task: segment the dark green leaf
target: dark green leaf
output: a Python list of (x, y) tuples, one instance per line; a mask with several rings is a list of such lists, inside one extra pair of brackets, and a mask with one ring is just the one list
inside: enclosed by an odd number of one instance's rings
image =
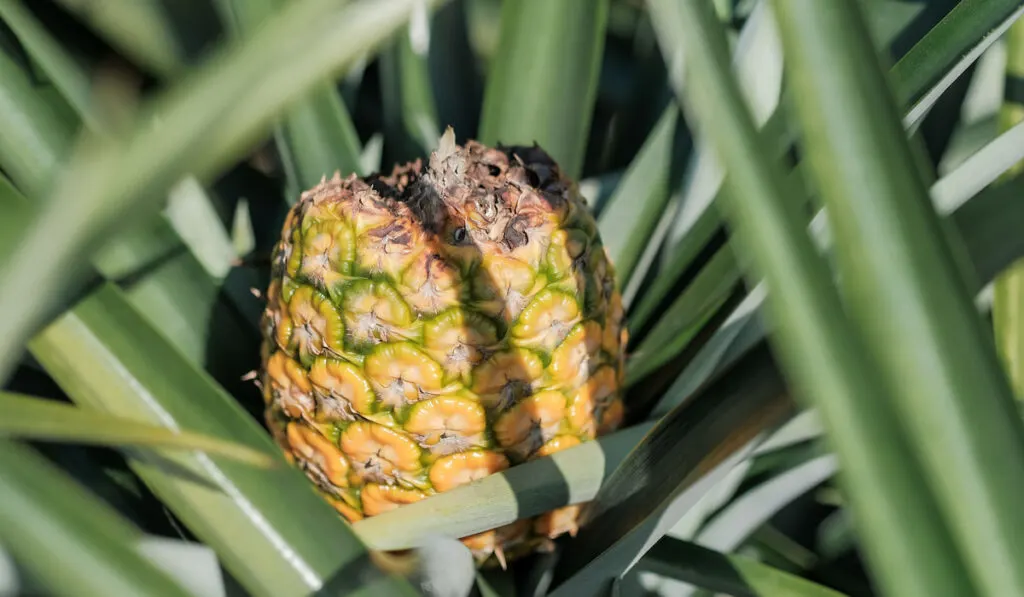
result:
[[(1019, 257), (1024, 257), (1024, 235), (1015, 234), (1019, 222), (1024, 220), (1024, 203), (1015, 200), (1024, 181), (1024, 173), (997, 185), (991, 184), (1005, 171), (1024, 155), (1024, 125), (1018, 125), (982, 148), (932, 186), (931, 195), (937, 210), (944, 215), (959, 232), (981, 284), (987, 283)], [(715, 368), (723, 366), (723, 351), (734, 350), (735, 338), (740, 333), (756, 335), (756, 339), (744, 341), (741, 351), (765, 337), (761, 327), (747, 331), (751, 324), (760, 324), (753, 319), (763, 302), (763, 285), (759, 285), (736, 308), (680, 376), (653, 413), (660, 416), (672, 407), (672, 399), (686, 397)], [(824, 212), (819, 212), (809, 227), (818, 244), (827, 251), (831, 244)], [(634, 368), (643, 367), (640, 363), (629, 365)]]
[[(134, 304), (140, 306), (145, 316), (180, 349), (196, 362), (207, 364), (223, 382), (240, 377), (246, 370), (243, 360), (251, 353), (240, 339), (257, 337), (220, 298), (220, 290), (199, 261), (184, 245), (164, 218), (154, 218), (147, 226), (122, 230), (92, 259), (95, 268), (109, 279), (121, 281)], [(52, 95), (7, 54), (0, 52), (0, 130), (0, 164), (22, 191), (38, 200), (48, 191), (71, 143), (78, 121), (61, 97)], [(31, 210), (12, 211), (15, 204), (30, 208), (34, 204), (0, 177), (0, 203), (11, 232), (0, 237), (0, 244), (18, 238), (30, 221)], [(220, 345), (215, 355), (208, 353), (210, 335), (235, 340)], [(255, 303), (252, 297), (232, 295), (237, 309)]]
[[(685, 48), (686, 80), (678, 70), (671, 81), (700, 135), (705, 135), (728, 173), (726, 199), (718, 204), (727, 216), (751, 282), (765, 276), (774, 350), (796, 394), (819, 408), (831, 442), (850, 481), (846, 488), (863, 529), (867, 554), (884, 586), (901, 595), (926, 595), (966, 587), (960, 564), (946, 531), (887, 402), (845, 319), (829, 273), (807, 236), (803, 218), (763, 136), (759, 135), (730, 70), (726, 38), (710, 9), (700, 0), (675, 1), (652, 1), (659, 39), (665, 48)], [(653, 431), (595, 499), (595, 520), (580, 533), (582, 549), (563, 573), (568, 576), (625, 537), (638, 518), (655, 514), (678, 489), (696, 482), (677, 466), (656, 465), (669, 454), (677, 458), (689, 453), (671, 445), (687, 435), (681, 432), (693, 418), (679, 415), (697, 402), (690, 398), (661, 421), (664, 432)], [(748, 439), (771, 423), (752, 416)], [(908, 523), (919, 532), (901, 533)], [(694, 452), (721, 454), (723, 448)], [(774, 372), (770, 363), (761, 366)]]
[(991, 281), (995, 276), (1024, 255), (1024, 235), (1017, 234), (1020, 222), (1024, 220), (1024, 203), (1018, 199), (1024, 191), (1024, 172), (1011, 180), (989, 188), (958, 209), (950, 216), (966, 246), (966, 251), (969, 256), (980, 283)]
[[(84, 66), (75, 61), (17, 0), (3, 0), (0, 4), (0, 12), (27, 50), (40, 65), (85, 126), (94, 131), (108, 132), (117, 125), (113, 115), (103, 113), (104, 104), (93, 98), (89, 76)], [(191, 178), (180, 182), (171, 192), (166, 211), (168, 220), (208, 271), (217, 279), (223, 278), (235, 256), (226, 233), (202, 188)], [(115, 112), (121, 108), (115, 105)]]
[(136, 544), (140, 537), (137, 531), (104, 504), (65, 476), (49, 462), (29, 449), (0, 437), (0, 476), (5, 480), (0, 485), (0, 537), (21, 564), (44, 586), (55, 594), (70, 597), (125, 595), (142, 595), (188, 597), (189, 593), (137, 552)]
[[(1024, 11), (1019, 0), (1001, 0), (997, 2), (971, 0), (959, 4), (934, 28), (907, 52), (890, 73), (891, 83), (898, 98), (903, 98), (905, 124), (912, 126), (921, 120), (950, 85), (994, 43), (1001, 32), (1005, 31)], [(712, 206), (712, 200), (720, 191), (721, 181), (718, 177), (711, 188), (704, 189), (705, 184), (689, 190), (669, 245), (673, 248), (653, 285), (638, 302), (629, 319), (639, 325), (645, 325), (656, 311), (659, 304), (720, 227), (720, 215)], [(767, 120), (763, 128), (765, 136), (779, 143), (777, 155), (781, 155), (793, 142), (792, 130), (782, 128), (788, 124), (780, 112), (775, 112)], [(749, 59), (739, 48), (737, 58), (740, 64)], [(794, 173), (799, 181), (802, 169), (799, 165)], [(756, 22), (753, 15), (747, 27)]]
[(780, 423), (796, 410), (767, 348), (762, 347), (747, 353), (735, 366), (724, 372), (660, 420), (614, 471), (585, 512), (585, 523), (559, 564), (552, 595), (596, 594), (596, 590), (623, 572), (673, 525), (679, 516), (707, 490), (712, 473), (719, 475), (731, 468), (730, 461), (743, 456), (753, 440), (765, 430)]
[(663, 217), (673, 186), (672, 182), (680, 178), (682, 161), (679, 157), (681, 141), (677, 125), (679, 118), (679, 107), (673, 103), (667, 108), (605, 205), (599, 218), (599, 225), (602, 241), (608, 249), (620, 285), (625, 286), (631, 278), (644, 250), (648, 245), (653, 232)]
[[(713, 517), (705, 523), (699, 533), (694, 537), (694, 541), (704, 547), (725, 552), (733, 552), (756, 531), (768, 522), (784, 508), (806, 493), (832, 477), (837, 469), (835, 458), (829, 454), (822, 455), (818, 444), (801, 446), (796, 461), (786, 470), (779, 472), (763, 482), (735, 497)], [(752, 466), (751, 477), (759, 472)]]
[[(993, 290), (992, 315), (997, 347), (1010, 381), (1018, 400), (1024, 402), (1024, 260), (1020, 260), (995, 281)], [(1006, 81), (1019, 81), (1024, 75), (1024, 21), (1018, 21), (1008, 31)], [(1003, 129), (1019, 126), (1024, 119), (1024, 98), (1010, 92), (1004, 94), (1004, 101), (1000, 115), (1000, 124)], [(1018, 172), (1024, 170), (1024, 160), (1014, 165), (1013, 171)]]
[(478, 573), (477, 580), (477, 588), (481, 597), (518, 597), (514, 579), (511, 574), (501, 570), (486, 570)]
[(161, 0), (136, 0), (127, 3), (95, 2), (87, 0), (56, 0), (63, 6), (105, 37), (116, 47), (141, 64), (159, 74), (172, 74), (185, 63), (185, 51), (176, 37), (169, 20), (164, 15)]
[(353, 124), (337, 90), (333, 86), (321, 84), (295, 105), (286, 109), (276, 132), (279, 147), (289, 180), (291, 191), (287, 196), (288, 202), (296, 202), (301, 192), (318, 184), (325, 176), (329, 178), (337, 171), (344, 177), (352, 173), (359, 175), (367, 173), (360, 162), (361, 146)]
[(978, 58), (1024, 11), (1021, 0), (962, 0), (918, 43), (892, 67), (890, 77), (898, 104), (910, 108), (906, 119), (912, 123), (922, 118), (940, 94)]
[(844, 594), (742, 556), (724, 554), (692, 543), (669, 538), (665, 538), (658, 542), (638, 564), (638, 568), (676, 579), (735, 597), (843, 597)]
[(442, 44), (446, 41), (431, 39), (427, 14), (417, 10), (407, 30), (401, 31), (380, 57), (382, 106), (384, 112), (385, 142), (384, 147), (388, 164), (402, 163), (419, 158), (427, 158), (436, 145), (441, 134), (430, 76), (428, 60), (432, 44)]
[(662, 313), (657, 325), (630, 354), (627, 377), (627, 386), (632, 385), (679, 354), (727, 301), (741, 279), (740, 273), (732, 249), (723, 245), (700, 271), (692, 282)]
[[(63, 287), (73, 282), (81, 267), (81, 260), (100, 244), (106, 231), (151, 211), (156, 198), (189, 171), (202, 180), (218, 172), (261, 133), (280, 110), (364, 52), (379, 45), (407, 19), (417, 0), (365, 0), (332, 9), (330, 0), (305, 0), (288, 4), (274, 20), (178, 81), (172, 88), (147, 104), (138, 117), (136, 129), (124, 139), (87, 136), (79, 143), (76, 157), (53, 187), (50, 200), (41, 205), (37, 216), (20, 236), (6, 240), (5, 250), (0, 253), (0, 308), (7, 314), (0, 322), (0, 377), (5, 377), (18, 348)], [(309, 37), (326, 40), (313, 50), (295, 40)], [(31, 300), (20, 289), (33, 288)]]
[(69, 150), (77, 123), (73, 113), (62, 99), (46, 92), (54, 90), (29, 78), (20, 64), (9, 54), (0, 51), (0, 128), (4, 133), (0, 137), (0, 163), (5, 171), (21, 188), (40, 193), (52, 183), (51, 178)]
[[(81, 116), (88, 118), (92, 111), (91, 85), (85, 71), (57, 42), (35, 18), (20, 0), (0, 0), (0, 17), (11, 29), (27, 51), (48, 75), (50, 79), (68, 103)], [(95, 123), (86, 120), (92, 127)]]
[(1024, 528), (1024, 513), (1017, 500), (1024, 492), (1024, 429), (989, 333), (983, 326), (964, 276), (959, 241), (949, 234), (933, 208), (857, 3), (827, 8), (813, 0), (778, 0), (776, 12), (782, 33), (810, 172), (829, 213), (842, 289), (857, 334), (878, 367), (879, 381), (890, 396), (910, 445), (976, 587), (983, 592), (996, 595), (1024, 593), (1024, 536), (1012, 529)]
[[(361, 145), (353, 124), (337, 88), (325, 81), (317, 86), (303, 98), (286, 109), (275, 131), (278, 149), (288, 176), (289, 190), (287, 196), (290, 202), (296, 201), (300, 192), (316, 185), (325, 176), (329, 177), (337, 170), (345, 177), (350, 173), (365, 174), (360, 162)], [(251, 35), (264, 22), (275, 15), (287, 3), (281, 0), (218, 0), (217, 4), (223, 16), (239, 39)]]
[(482, 142), (532, 145), (535, 141), (556, 160), (568, 176), (576, 178), (581, 175), (593, 109), (604, 42), (609, 0), (521, 0), (502, 4), (500, 36), (496, 53), (488, 75), (479, 137)]
[(428, 59), (433, 95), (436, 101), (439, 126), (451, 126), (458, 132), (457, 139), (477, 135), (483, 91), (483, 82), (476, 54), (469, 38), (468, 6), (473, 0), (453, 0), (437, 9), (431, 22), (431, 45)]

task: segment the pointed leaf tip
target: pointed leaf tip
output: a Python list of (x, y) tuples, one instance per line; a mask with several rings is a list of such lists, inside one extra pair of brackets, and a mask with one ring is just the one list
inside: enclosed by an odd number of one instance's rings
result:
[(448, 125), (444, 133), (440, 138), (437, 149), (435, 151), (440, 159), (444, 159), (455, 152), (456, 144), (456, 140), (454, 130), (452, 126)]

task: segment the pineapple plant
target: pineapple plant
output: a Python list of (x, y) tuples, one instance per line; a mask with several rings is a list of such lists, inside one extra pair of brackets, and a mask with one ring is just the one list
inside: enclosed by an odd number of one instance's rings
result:
[[(339, 512), (353, 523), (616, 430), (624, 416), (622, 396), (627, 332), (614, 269), (580, 189), (539, 146), (488, 147), (472, 140), (459, 147), (450, 126), (427, 161), (395, 166), (390, 175), (335, 176), (304, 192), (289, 212), (272, 259), (273, 267), (263, 320), (263, 383), (267, 422), (281, 446)], [(506, 564), (506, 559), (547, 545), (562, 534), (576, 535), (578, 503), (462, 539), (480, 563)]]
[[(914, 597), (1024, 594), (1017, 502), (1024, 483), (1024, 424), (1013, 414), (1013, 389), (1021, 393), (1020, 257), (1024, 252), (1021, 158), (1020, 102), (991, 73), (1022, 77), (1022, 0), (919, 3), (794, 0), (154, 0), (137, 2), (0, 0), (0, 434), (0, 595), (345, 595), (678, 597), (680, 581), (717, 594), (807, 597), (882, 594)], [(995, 287), (991, 297), (960, 279), (961, 265)], [(963, 237), (967, 260), (948, 249), (945, 227)]]

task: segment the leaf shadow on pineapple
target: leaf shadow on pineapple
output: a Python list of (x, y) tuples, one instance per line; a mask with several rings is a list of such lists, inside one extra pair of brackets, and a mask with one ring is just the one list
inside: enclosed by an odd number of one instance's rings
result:
[[(267, 406), (266, 421), (279, 444), (335, 508), (352, 523), (588, 441), (619, 426), (623, 416), (624, 331), (621, 298), (594, 220), (572, 183), (540, 147), (486, 147), (472, 141), (457, 147), (450, 127), (425, 166), (419, 161), (395, 167), (389, 175), (334, 177), (307, 191), (289, 213), (275, 251), (263, 322), (263, 385)], [(505, 566), (508, 560), (553, 547), (552, 539), (575, 534), (579, 505), (573, 505), (461, 539), (481, 564)]]

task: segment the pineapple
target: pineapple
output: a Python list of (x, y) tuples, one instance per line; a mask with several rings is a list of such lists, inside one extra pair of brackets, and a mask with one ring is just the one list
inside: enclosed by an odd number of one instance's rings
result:
[[(305, 192), (288, 214), (276, 251), (265, 311), (262, 378), (268, 424), (289, 459), (304, 470), (319, 492), (350, 522), (373, 516), (592, 439), (618, 427), (623, 416), (624, 347), (623, 308), (613, 269), (593, 219), (575, 185), (540, 147), (487, 147), (472, 140), (461, 148), (449, 127), (424, 169), (421, 160), (395, 168), (390, 176), (334, 177)], [(483, 566), (549, 547), (553, 538), (575, 532), (580, 505), (574, 505), (462, 539)]]

